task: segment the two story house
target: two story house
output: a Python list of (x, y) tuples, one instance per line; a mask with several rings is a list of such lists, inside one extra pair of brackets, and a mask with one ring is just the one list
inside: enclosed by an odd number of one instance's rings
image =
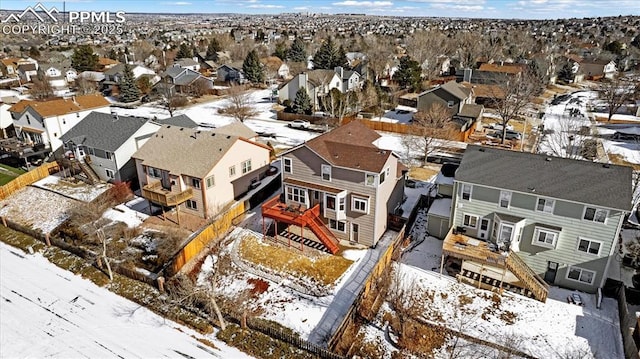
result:
[(125, 116), (98, 112), (91, 112), (79, 123), (61, 137), (65, 150), (73, 152), (75, 158), (86, 163), (102, 181), (137, 181), (135, 162), (131, 157), (161, 126), (145, 118)]
[(49, 147), (53, 151), (61, 147), (63, 143), (59, 138), (81, 121), (87, 115), (93, 111), (110, 113), (110, 103), (100, 94), (88, 94), (66, 99), (60, 98), (43, 101), (22, 100), (8, 109), (14, 121), (14, 127), (17, 135), (22, 141), (32, 144), (42, 144)]
[(292, 101), (295, 99), (297, 91), (301, 88), (304, 88), (309, 96), (314, 110), (318, 110), (320, 103), (320, 98), (328, 93), (335, 88), (342, 92), (343, 86), (343, 80), (335, 70), (318, 69), (301, 73), (294, 77), (289, 81), (281, 86), (278, 91), (279, 101), (283, 102), (287, 100)]
[(265, 176), (270, 163), (270, 148), (266, 146), (230, 133), (238, 133), (238, 126), (229, 129), (224, 126), (212, 131), (204, 131), (169, 125), (165, 125), (148, 140), (132, 157), (135, 161), (142, 195), (150, 201), (164, 207), (175, 208), (203, 218), (210, 218), (216, 215), (227, 205), (244, 193)]
[(304, 143), (282, 154), (282, 172), (283, 202), (277, 196), (263, 205), (263, 216), (275, 220), (276, 224), (293, 225), (308, 229), (333, 253), (338, 252), (338, 242), (375, 246), (386, 230), (388, 214), (397, 212), (403, 202), (406, 167), (399, 162), (398, 156), (391, 151), (379, 148), (375, 143), (381, 136), (358, 121), (353, 121)]
[(625, 215), (631, 209), (631, 179), (632, 169), (628, 167), (583, 161), (469, 145), (455, 174), (451, 215), (452, 227), (444, 241), (443, 254), (461, 260), (462, 274), (474, 281), (501, 287), (505, 285), (522, 289), (523, 293), (544, 301), (547, 295), (547, 283), (592, 293), (603, 286), (618, 247), (618, 237)]

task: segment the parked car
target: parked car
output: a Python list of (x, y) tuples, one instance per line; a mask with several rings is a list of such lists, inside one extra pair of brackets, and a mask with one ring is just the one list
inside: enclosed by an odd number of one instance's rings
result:
[(294, 120), (290, 122), (289, 121), (288, 127), (292, 128), (303, 129), (308, 129), (310, 126), (310, 122), (305, 120), (303, 120), (297, 119), (299, 120)]
[(577, 293), (573, 293), (567, 297), (567, 299), (568, 303), (577, 305), (582, 306), (584, 305), (584, 301), (583, 303), (581, 296)]
[[(508, 130), (507, 130), (505, 135), (505, 139), (508, 140), (520, 140), (522, 137), (521, 133), (516, 131)], [(502, 131), (500, 130), (489, 134), (490, 137), (501, 139), (502, 137)]]

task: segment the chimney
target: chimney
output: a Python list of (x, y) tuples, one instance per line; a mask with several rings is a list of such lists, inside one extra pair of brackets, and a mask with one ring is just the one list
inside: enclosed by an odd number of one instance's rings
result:
[(341, 80), (343, 79), (343, 74), (344, 72), (342, 67), (340, 66), (338, 66), (334, 68), (334, 71), (337, 73)]
[(471, 83), (472, 73), (472, 69), (470, 68), (465, 68), (463, 71), (463, 82), (467, 82)]

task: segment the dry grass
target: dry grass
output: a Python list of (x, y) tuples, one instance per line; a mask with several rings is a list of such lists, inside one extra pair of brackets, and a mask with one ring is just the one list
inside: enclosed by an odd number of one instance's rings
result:
[(640, 164), (638, 164), (632, 163), (627, 161), (624, 156), (618, 154), (610, 153), (609, 152), (608, 156), (611, 162), (617, 165), (621, 165), (628, 166), (632, 167), (635, 171), (640, 171)]
[(350, 266), (354, 262), (340, 256), (328, 255), (322, 255), (313, 259), (292, 249), (284, 248), (258, 242), (257, 238), (251, 236), (247, 236), (242, 239), (239, 252), (243, 259), (272, 269), (279, 272), (284, 272), (292, 275), (296, 277), (308, 277), (314, 279), (318, 282), (327, 285), (334, 283)]
[(611, 124), (638, 124), (640, 123), (636, 120), (627, 120), (613, 119), (610, 121), (609, 122), (607, 117), (602, 117), (598, 116), (597, 118), (596, 116), (596, 121), (599, 122)]
[(440, 166), (432, 166), (434, 165), (426, 167), (411, 167), (408, 173), (408, 177), (416, 180), (420, 180), (425, 181), (430, 179), (440, 171)]

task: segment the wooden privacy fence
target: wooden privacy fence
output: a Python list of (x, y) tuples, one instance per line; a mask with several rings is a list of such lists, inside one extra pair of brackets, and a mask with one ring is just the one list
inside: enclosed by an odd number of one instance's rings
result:
[(5, 199), (17, 191), (42, 179), (50, 175), (59, 171), (60, 169), (59, 165), (55, 162), (46, 163), (36, 168), (17, 177), (10, 182), (0, 187), (0, 200)]
[(167, 274), (173, 275), (178, 272), (188, 261), (194, 257), (213, 240), (217, 238), (221, 235), (227, 232), (232, 225), (235, 218), (241, 215), (245, 212), (245, 206), (243, 201), (239, 201), (223, 213), (217, 216), (210, 224), (197, 234), (185, 245), (183, 247), (174, 258), (173, 262), (170, 267), (172, 272)]

